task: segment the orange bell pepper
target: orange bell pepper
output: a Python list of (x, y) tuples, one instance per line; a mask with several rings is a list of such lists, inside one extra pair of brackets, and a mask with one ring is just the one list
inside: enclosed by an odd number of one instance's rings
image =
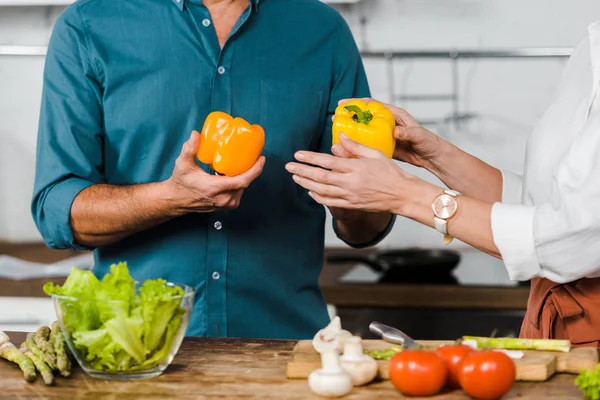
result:
[(258, 125), (252, 125), (243, 119), (238, 117), (234, 118), (224, 112), (216, 111), (209, 114), (206, 119), (200, 137), (200, 144), (196, 155), (199, 161), (208, 165), (217, 173), (228, 176), (235, 176), (248, 171), (261, 155), (264, 146), (265, 136), (263, 128)]

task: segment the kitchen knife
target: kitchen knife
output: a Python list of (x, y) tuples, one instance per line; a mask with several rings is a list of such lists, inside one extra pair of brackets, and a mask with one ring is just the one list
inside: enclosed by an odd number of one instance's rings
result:
[(378, 322), (372, 322), (369, 326), (370, 331), (375, 334), (381, 337), (386, 341), (392, 343), (402, 345), (406, 349), (412, 350), (416, 350), (421, 349), (421, 346), (417, 343), (410, 337), (401, 331), (397, 329)]

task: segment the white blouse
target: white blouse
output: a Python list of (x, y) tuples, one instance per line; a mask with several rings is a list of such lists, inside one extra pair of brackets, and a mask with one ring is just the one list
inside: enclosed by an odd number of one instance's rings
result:
[(600, 21), (589, 26), (587, 36), (575, 47), (551, 105), (538, 123), (528, 139), (524, 173), (523, 177), (502, 170), (503, 180), (502, 202), (494, 204), (492, 211), (492, 229), (494, 241), (501, 254), (511, 279), (516, 280), (528, 280), (534, 277), (543, 277), (558, 283), (565, 283), (585, 277), (600, 277), (600, 96), (597, 96), (600, 82)]

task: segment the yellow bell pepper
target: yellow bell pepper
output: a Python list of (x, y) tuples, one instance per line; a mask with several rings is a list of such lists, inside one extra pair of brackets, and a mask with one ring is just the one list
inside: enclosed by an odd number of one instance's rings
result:
[(258, 125), (252, 125), (242, 118), (235, 118), (223, 112), (216, 111), (209, 114), (206, 119), (200, 137), (200, 144), (196, 155), (199, 161), (208, 165), (219, 174), (229, 176), (236, 176), (249, 170), (261, 155), (265, 141), (265, 133), (262, 127)]
[(339, 144), (339, 134), (342, 132), (350, 139), (366, 146), (380, 151), (388, 157), (391, 158), (394, 152), (396, 143), (393, 133), (396, 124), (393, 114), (381, 103), (373, 101), (368, 104), (361, 100), (351, 100), (350, 102), (340, 105), (336, 108), (334, 121), (332, 131), (332, 144)]

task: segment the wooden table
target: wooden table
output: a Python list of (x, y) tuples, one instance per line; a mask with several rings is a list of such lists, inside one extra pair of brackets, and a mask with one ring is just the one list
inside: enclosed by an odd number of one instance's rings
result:
[[(319, 398), (310, 394), (306, 380), (286, 380), (285, 375), (285, 366), (295, 341), (186, 338), (174, 362), (162, 376), (152, 379), (126, 382), (97, 380), (87, 376), (77, 368), (70, 379), (57, 378), (56, 386), (47, 388), (39, 377), (32, 385), (24, 381), (20, 370), (4, 360), (0, 360), (0, 399), (84, 399), (227, 399), (232, 398), (255, 399), (304, 399)], [(580, 391), (573, 383), (574, 375), (559, 375), (545, 383), (517, 383), (505, 399), (583, 399)], [(378, 382), (363, 388), (356, 388), (344, 399), (393, 399), (402, 397), (389, 382)], [(460, 391), (444, 393), (429, 399), (469, 399)], [(12, 333), (11, 338), (14, 343), (20, 343), (24, 337), (24, 333)]]

